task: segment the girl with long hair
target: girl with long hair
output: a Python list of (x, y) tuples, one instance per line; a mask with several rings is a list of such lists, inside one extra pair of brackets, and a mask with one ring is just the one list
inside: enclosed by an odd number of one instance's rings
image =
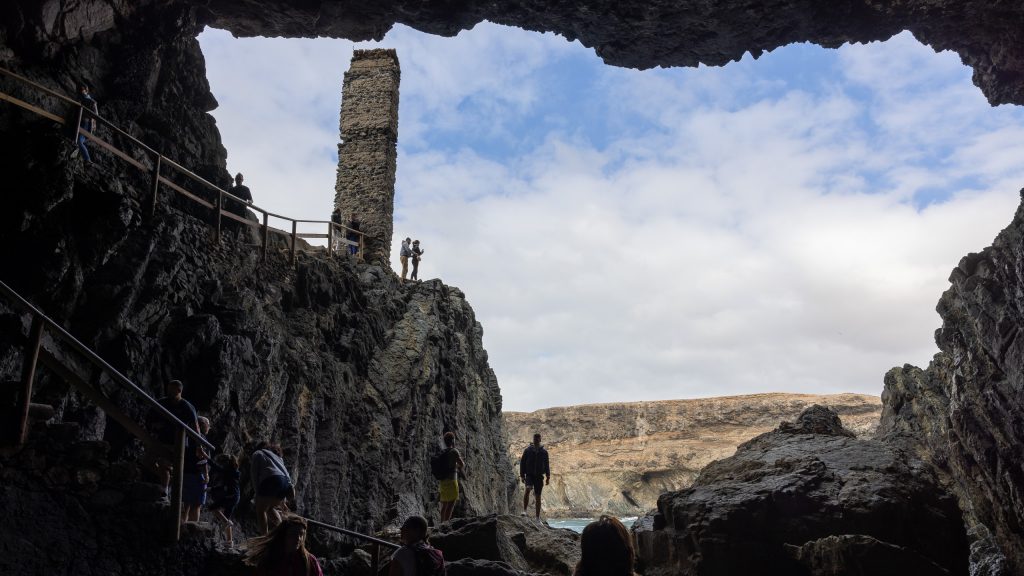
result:
[(321, 568), (315, 556), (308, 552), (305, 547), (307, 524), (305, 518), (288, 513), (275, 528), (267, 534), (249, 540), (245, 563), (256, 568), (253, 576), (323, 576)]

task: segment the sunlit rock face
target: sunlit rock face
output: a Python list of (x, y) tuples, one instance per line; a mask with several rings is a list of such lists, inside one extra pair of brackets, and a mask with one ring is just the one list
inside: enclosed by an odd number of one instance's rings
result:
[(732, 455), (738, 445), (776, 427), (784, 420), (794, 420), (806, 407), (818, 403), (836, 410), (859, 436), (871, 436), (877, 427), (881, 409), (879, 397), (850, 394), (824, 396), (789, 394), (759, 394), (744, 396), (683, 400), (583, 405), (544, 409), (528, 413), (506, 412), (504, 416), (509, 439), (509, 457), (516, 463), (535, 433), (540, 433), (550, 456), (552, 479), (543, 496), (545, 514), (558, 517), (592, 517), (604, 513), (622, 516), (640, 516), (654, 508), (660, 494), (689, 487), (702, 468), (714, 461)]

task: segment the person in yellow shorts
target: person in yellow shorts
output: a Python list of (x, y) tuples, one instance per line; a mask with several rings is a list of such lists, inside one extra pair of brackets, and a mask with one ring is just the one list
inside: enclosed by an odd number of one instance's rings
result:
[(441, 507), (441, 522), (448, 521), (452, 516), (456, 502), (459, 496), (458, 476), (465, 466), (461, 456), (455, 446), (455, 435), (451, 432), (446, 432), (443, 439), (446, 447), (443, 457), (447, 460), (447, 466), (448, 474), (443, 478), (439, 480), (439, 487)]

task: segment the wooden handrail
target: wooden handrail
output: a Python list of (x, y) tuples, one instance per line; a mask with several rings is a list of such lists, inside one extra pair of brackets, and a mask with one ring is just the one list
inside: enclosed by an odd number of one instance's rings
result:
[[(5, 296), (18, 307), (32, 314), (34, 324), (38, 320), (49, 334), (73, 348), (81, 354), (89, 361), (107, 373), (109, 377), (120, 385), (134, 392), (142, 398), (143, 402), (171, 423), (181, 428), (197, 442), (216, 452), (216, 447), (212, 444), (198, 432), (182, 421), (155, 400), (133, 382), (110, 365), (88, 347), (83, 344), (59, 325), (22, 297), (5, 283), (0, 280), (0, 295)], [(78, 382), (69, 382), (74, 385)]]
[[(88, 111), (89, 116), (144, 150), (154, 157), (154, 175), (152, 187), (153, 201), (151, 210), (155, 210), (160, 184), (163, 184), (176, 193), (207, 207), (218, 211), (223, 208), (223, 203), (212, 203), (202, 199), (159, 174), (161, 166), (166, 164), (186, 177), (218, 193), (219, 198), (226, 198), (242, 204), (247, 208), (264, 215), (264, 227), (268, 216), (292, 222), (293, 236), (299, 223), (325, 224), (359, 236), (359, 240), (355, 245), (359, 246), (361, 256), (365, 233), (328, 220), (301, 220), (270, 212), (234, 195), (160, 153), (98, 114)], [(7, 69), (0, 67), (0, 75), (8, 77), (77, 108), (79, 120), (76, 124), (76, 140), (80, 129), (81, 119), (86, 111), (80, 102)], [(0, 91), (0, 100), (7, 101), (36, 114), (62, 124), (67, 123), (61, 117)], [(142, 170), (147, 170), (142, 164), (112, 144), (103, 140), (91, 133), (85, 131), (86, 137), (109, 151), (116, 156)], [(221, 215), (217, 213), (217, 220), (219, 224)]]

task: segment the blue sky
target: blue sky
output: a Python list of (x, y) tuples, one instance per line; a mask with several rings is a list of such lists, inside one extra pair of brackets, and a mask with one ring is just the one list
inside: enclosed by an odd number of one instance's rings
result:
[[(402, 68), (395, 237), (417, 236), (428, 251), (420, 271), (463, 289), (484, 327), (485, 343), (509, 410), (525, 410), (565, 404), (697, 397), (772, 391), (881, 393), (884, 371), (906, 362), (925, 365), (936, 350), (931, 336), (941, 321), (933, 310), (950, 271), (965, 253), (981, 250), (1011, 219), (1024, 178), (1024, 115), (1015, 107), (990, 108), (955, 54), (937, 54), (905, 32), (887, 42), (830, 49), (796, 44), (719, 68), (632, 70), (605, 66), (591, 51), (558, 37), (484, 23), (453, 38), (432, 37), (399, 26), (381, 42), (356, 45), (397, 48)], [(231, 172), (243, 171), (259, 205), (294, 216), (324, 218), (332, 208), (341, 84), (354, 44), (340, 40), (235, 39), (223, 31), (209, 30), (200, 36)]]

